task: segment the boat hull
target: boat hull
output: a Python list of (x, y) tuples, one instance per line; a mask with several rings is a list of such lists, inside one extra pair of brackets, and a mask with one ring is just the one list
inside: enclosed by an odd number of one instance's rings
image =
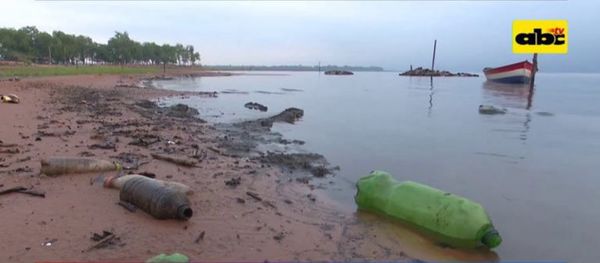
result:
[(532, 64), (527, 61), (517, 63), (513, 64), (495, 68), (488, 68), (484, 69), (484, 73), (488, 81), (498, 82), (502, 83), (521, 84), (529, 83), (531, 79), (532, 71)]

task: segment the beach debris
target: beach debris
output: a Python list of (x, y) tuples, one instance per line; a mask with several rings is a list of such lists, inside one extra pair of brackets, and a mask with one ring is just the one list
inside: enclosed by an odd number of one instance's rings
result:
[(40, 192), (29, 188), (26, 188), (22, 186), (18, 186), (0, 191), (0, 195), (2, 195), (12, 193), (20, 193), (27, 194), (33, 196), (44, 198), (45, 198), (45, 194), (44, 192)]
[(280, 232), (274, 236), (273, 237), (274, 240), (279, 241), (283, 240), (285, 237), (285, 233), (281, 232)]
[(202, 240), (203, 240), (205, 235), (205, 231), (202, 231), (195, 240), (194, 243), (198, 243)]
[(312, 153), (280, 153), (268, 152), (267, 154), (257, 158), (262, 164), (274, 164), (282, 166), (284, 168), (291, 170), (301, 170), (309, 172), (316, 177), (323, 177), (328, 174), (333, 174), (339, 167), (328, 167), (328, 163), (323, 155)]
[(115, 156), (111, 156), (111, 158), (113, 158), (117, 160), (121, 165), (123, 170), (135, 170), (139, 168), (141, 166), (145, 164), (149, 163), (149, 161), (139, 161), (142, 159), (147, 158), (147, 156), (141, 154), (133, 153), (128, 153), (122, 152)]
[(140, 136), (137, 136), (134, 140), (129, 143), (129, 145), (141, 146), (146, 147), (160, 141), (160, 137), (156, 135), (150, 134), (144, 134)]
[(49, 247), (53, 245), (54, 243), (58, 241), (58, 239), (54, 238), (49, 240), (47, 239), (46, 241), (42, 242), (42, 246)]
[(66, 174), (111, 171), (118, 171), (122, 169), (121, 165), (117, 162), (112, 162), (104, 160), (84, 157), (52, 157), (41, 160), (41, 173), (45, 174), (48, 176), (56, 176)]
[(249, 102), (244, 105), (244, 107), (245, 107), (252, 110), (258, 110), (264, 112), (268, 111), (268, 107), (256, 102)]
[(4, 149), (0, 150), (0, 153), (9, 154), (16, 154), (20, 153), (20, 150), (17, 148), (10, 148), (8, 149)]
[(186, 255), (178, 253), (174, 253), (169, 255), (163, 253), (149, 259), (144, 262), (147, 263), (186, 263), (190, 262), (188, 257)]
[(197, 165), (197, 161), (183, 157), (178, 157), (160, 154), (158, 154), (152, 153), (151, 155), (154, 159), (161, 160), (173, 163), (179, 165), (189, 167), (193, 167)]
[(88, 146), (89, 149), (103, 149), (116, 150), (116, 145), (118, 141), (119, 141), (117, 137), (110, 137), (108, 138), (104, 138), (102, 142), (100, 143), (96, 143)]
[(126, 175), (120, 175), (109, 177), (104, 178), (104, 187), (109, 188), (118, 189), (122, 189), (127, 182), (131, 180), (135, 180), (135, 178), (142, 178), (147, 180), (151, 180), (165, 187), (169, 188), (186, 195), (192, 195), (194, 192), (190, 187), (184, 184), (178, 182), (166, 181), (161, 180), (148, 177), (144, 175), (136, 174), (130, 174)]
[(0, 141), (0, 148), (9, 147), (18, 147), (18, 144), (11, 143), (9, 144), (5, 144), (4, 142)]
[(259, 195), (259, 194), (253, 192), (247, 191), (246, 194), (251, 197), (257, 201), (261, 201), (263, 200)]
[(107, 248), (113, 246), (124, 246), (125, 244), (121, 242), (120, 238), (113, 233), (109, 231), (103, 230), (101, 234), (96, 233), (92, 233), (91, 240), (96, 242), (96, 243), (83, 251), (81, 252), (88, 252), (95, 249)]
[(478, 110), (480, 114), (494, 115), (497, 114), (505, 114), (507, 111), (508, 110), (504, 108), (500, 108), (492, 105), (480, 105)]
[(480, 204), (470, 200), (420, 183), (409, 181), (398, 182), (389, 173), (381, 171), (374, 171), (370, 174), (362, 178), (356, 183), (357, 191), (355, 201), (359, 209), (377, 213), (411, 224), (429, 233), (434, 233), (436, 238), (442, 243), (453, 247), (464, 248), (476, 248), (480, 247), (495, 248), (501, 244), (502, 239), (494, 227), (486, 211)]
[(241, 184), (241, 177), (236, 177), (234, 178), (229, 179), (231, 180), (226, 180), (225, 183), (226, 185), (231, 187), (234, 188), (239, 185)]
[(186, 194), (170, 186), (165, 185), (162, 181), (141, 176), (133, 176), (126, 180), (120, 189), (120, 200), (134, 205), (157, 219), (172, 219), (187, 220), (193, 216), (193, 211), (190, 206), (190, 202), (187, 198)]
[(5, 95), (0, 95), (0, 98), (2, 102), (7, 103), (11, 103), (16, 104), (20, 103), (20, 99), (17, 95), (13, 94), (7, 94)]

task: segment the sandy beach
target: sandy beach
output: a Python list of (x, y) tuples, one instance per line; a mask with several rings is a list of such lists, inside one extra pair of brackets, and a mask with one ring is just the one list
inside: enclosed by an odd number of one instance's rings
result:
[[(408, 259), (395, 238), (383, 238), (379, 230), (360, 226), (357, 218), (341, 211), (326, 196), (299, 180), (293, 180), (283, 176), (279, 165), (259, 159), (229, 154), (222, 147), (223, 132), (195, 117), (173, 114), (168, 111), (145, 107), (144, 100), (172, 96), (209, 96), (218, 99), (218, 94), (176, 92), (139, 86), (149, 75), (84, 75), (78, 76), (27, 78), (16, 81), (0, 81), (1, 94), (14, 93), (22, 99), (19, 104), (1, 103), (2, 123), (0, 127), (0, 191), (21, 185), (46, 194), (44, 198), (18, 193), (12, 193), (0, 196), (0, 230), (3, 234), (0, 250), (4, 261), (17, 262), (50, 261), (143, 261), (157, 254), (177, 252), (188, 255), (192, 261), (230, 261), (363, 259)], [(82, 156), (123, 162), (130, 173), (146, 172), (155, 174), (157, 179), (180, 182), (190, 186), (195, 193), (190, 198), (194, 215), (189, 221), (157, 220), (140, 210), (131, 212), (118, 205), (119, 190), (105, 188), (95, 179), (116, 174), (117, 172), (74, 174), (51, 177), (40, 174), (40, 159), (57, 156)], [(186, 157), (197, 162), (196, 167), (186, 167), (150, 157), (155, 153)], [(102, 234), (103, 230), (110, 232), (116, 237), (103, 246), (93, 247), (98, 243), (91, 239), (94, 233)], [(225, 183), (238, 178), (240, 183)], [(208, 71), (207, 76), (220, 75)]]

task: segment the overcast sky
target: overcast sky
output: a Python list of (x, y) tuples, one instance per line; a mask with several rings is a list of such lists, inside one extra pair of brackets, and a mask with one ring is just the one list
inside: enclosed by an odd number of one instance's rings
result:
[(218, 64), (271, 65), (294, 64), (316, 65), (320, 60), (324, 64), (351, 65), (375, 65), (394, 70), (403, 70), (412, 65), (430, 66), (433, 39), (438, 39), (438, 54), (435, 67), (455, 71), (480, 71), (482, 67), (506, 64), (530, 57), (512, 54), (511, 37), (513, 19), (567, 19), (569, 23), (569, 55), (540, 55), (541, 70), (549, 72), (600, 72), (600, 0), (539, 1), (352, 1), (310, 2), (292, 1), (236, 1), (232, 2), (216, 1), (33, 1), (1, 1), (0, 27), (18, 27), (33, 25), (44, 31), (62, 30), (68, 33), (88, 35), (96, 41), (105, 43), (117, 31), (127, 31), (134, 40), (167, 43), (193, 44), (201, 54), (203, 64)]

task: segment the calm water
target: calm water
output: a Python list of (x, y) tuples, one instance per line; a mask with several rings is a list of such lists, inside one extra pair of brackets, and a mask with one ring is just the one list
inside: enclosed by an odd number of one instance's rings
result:
[[(353, 76), (327, 76), (309, 72), (293, 72), (282, 75), (249, 75), (175, 80), (158, 82), (164, 88), (180, 90), (215, 91), (236, 91), (236, 94), (220, 94), (218, 99), (189, 98), (177, 100), (200, 109), (205, 119), (217, 122), (226, 122), (271, 115), (291, 106), (302, 108), (305, 112), (303, 120), (295, 125), (279, 124), (274, 128), (290, 139), (306, 140), (305, 149), (323, 154), (332, 164), (341, 166), (334, 186), (329, 189), (333, 197), (349, 207), (353, 205), (353, 182), (375, 169), (390, 171), (399, 180), (408, 179), (424, 183), (476, 200), (484, 205), (505, 240), (496, 252), (501, 260), (567, 260), (571, 262), (595, 262), (600, 255), (600, 149), (600, 75), (572, 74), (538, 74), (537, 85), (531, 100), (531, 106), (528, 111), (528, 89), (486, 84), (484, 78), (437, 78), (433, 79), (400, 77), (393, 73), (358, 73)], [(477, 114), (479, 104), (492, 104), (508, 108), (508, 114), (491, 116)], [(243, 103), (255, 101), (270, 107), (266, 114), (245, 109)]]

